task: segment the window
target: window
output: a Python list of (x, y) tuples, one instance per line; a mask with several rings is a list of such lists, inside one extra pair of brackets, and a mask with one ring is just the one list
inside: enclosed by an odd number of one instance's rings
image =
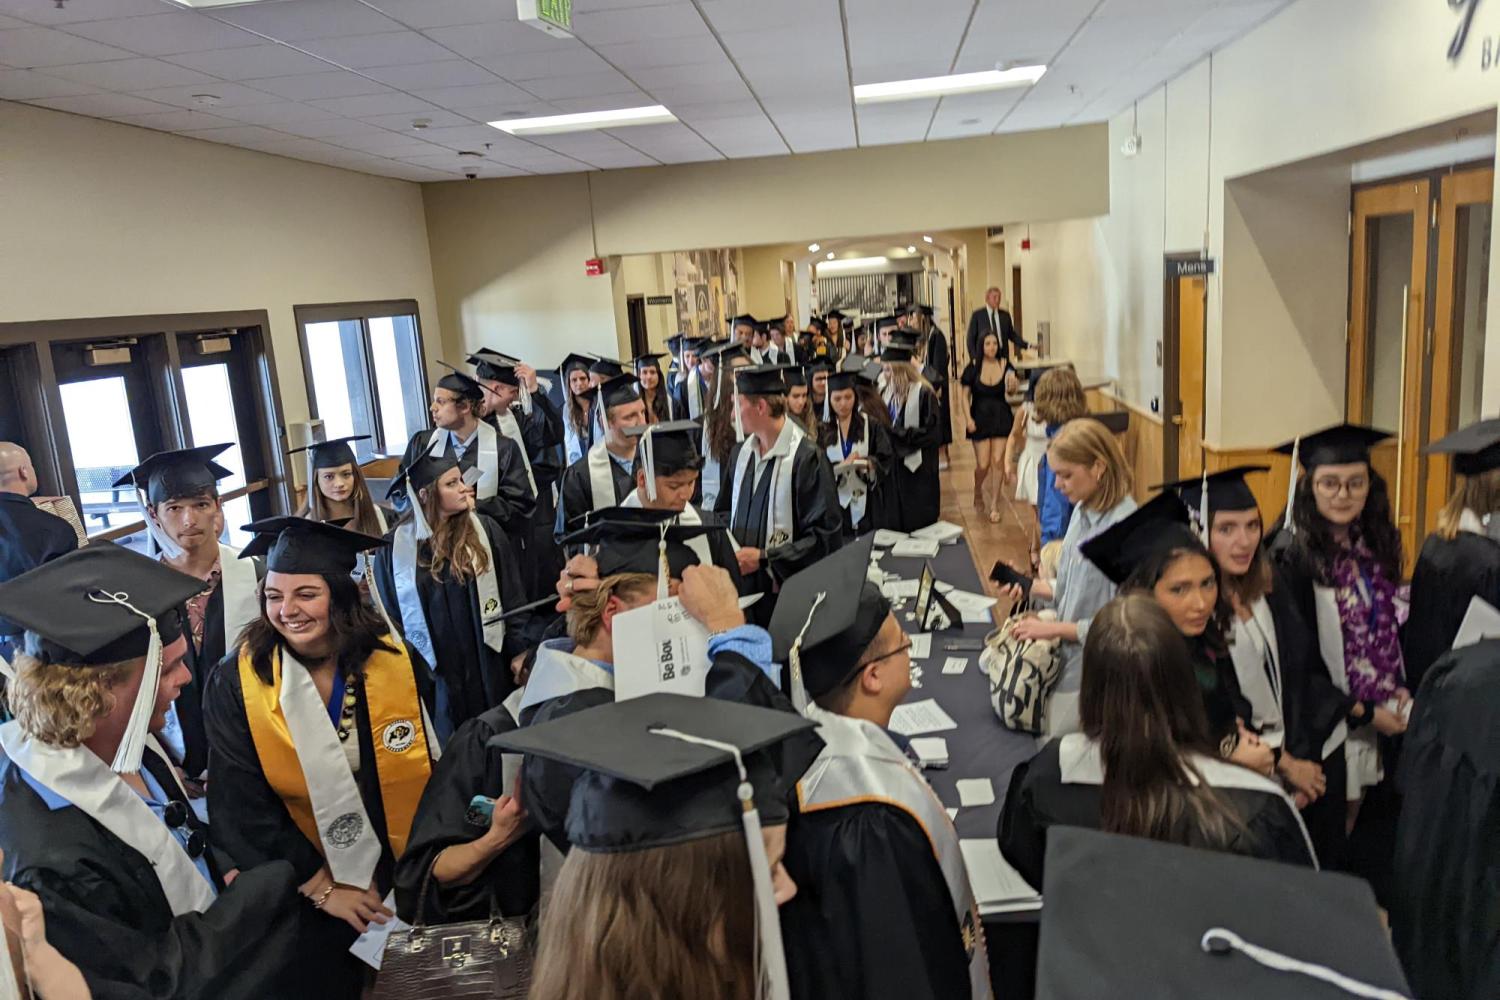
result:
[(116, 489), (112, 484), (139, 463), (141, 457), (137, 447), (134, 423), (124, 375), (59, 384), (73, 465), (76, 471), (81, 518), (89, 534), (95, 534), (140, 520), (134, 490), (128, 486)]
[[(231, 475), (217, 484), (221, 496), (247, 485), (228, 362), (184, 367), (182, 373), (193, 447), (228, 443), (232, 445), (213, 460), (230, 471)], [(223, 502), (225, 529), (223, 540), (240, 549), (253, 537), (241, 528), (253, 519), (249, 496), (240, 496)]]
[(297, 307), (312, 416), (323, 420), (325, 438), (367, 434), (373, 440), (357, 444), (356, 453), (362, 461), (375, 454), (400, 454), (412, 434), (428, 425), (427, 390), (417, 310), (414, 301)]

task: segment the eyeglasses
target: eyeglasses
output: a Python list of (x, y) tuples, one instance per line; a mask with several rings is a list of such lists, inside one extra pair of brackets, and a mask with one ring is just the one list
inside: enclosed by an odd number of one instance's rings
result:
[(188, 827), (189, 807), (181, 801), (173, 800), (167, 803), (164, 809), (163, 818), (166, 824), (180, 840), (189, 858), (195, 861), (204, 855), (207, 846), (206, 839), (201, 831)]
[(1313, 481), (1313, 486), (1318, 495), (1326, 499), (1332, 499), (1344, 492), (1352, 498), (1364, 497), (1370, 490), (1370, 479), (1363, 477), (1357, 477), (1346, 480), (1341, 480), (1336, 477), (1321, 477)]

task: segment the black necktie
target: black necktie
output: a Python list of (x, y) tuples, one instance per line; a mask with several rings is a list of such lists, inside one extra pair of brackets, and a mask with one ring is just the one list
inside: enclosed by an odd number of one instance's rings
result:
[(740, 485), (735, 505), (735, 515), (733, 519), (733, 529), (737, 538), (749, 540), (749, 533), (751, 509), (754, 505), (754, 493), (756, 465), (756, 456), (748, 440), (743, 447), (749, 452), (743, 480)]

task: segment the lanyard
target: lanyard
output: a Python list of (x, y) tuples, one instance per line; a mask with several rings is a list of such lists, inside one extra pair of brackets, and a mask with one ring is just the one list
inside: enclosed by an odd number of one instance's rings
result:
[(1253, 630), (1261, 648), (1263, 661), (1262, 665), (1278, 707), (1283, 705), (1280, 673), (1270, 640), (1252, 611), (1251, 617), (1246, 620), (1246, 625)]
[(341, 722), (346, 685), (346, 680), (342, 671), (336, 671), (335, 678), (327, 708), (328, 714), (336, 729)]

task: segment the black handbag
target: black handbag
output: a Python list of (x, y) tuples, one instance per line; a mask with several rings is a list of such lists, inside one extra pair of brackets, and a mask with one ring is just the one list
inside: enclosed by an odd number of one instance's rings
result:
[(424, 921), (425, 904), (433, 874), (430, 866), (421, 884), (413, 926), (390, 933), (370, 1000), (525, 1000), (531, 985), (535, 948), (534, 924), (530, 917), (502, 917), (492, 895), (490, 919), (442, 925), (427, 926)]

